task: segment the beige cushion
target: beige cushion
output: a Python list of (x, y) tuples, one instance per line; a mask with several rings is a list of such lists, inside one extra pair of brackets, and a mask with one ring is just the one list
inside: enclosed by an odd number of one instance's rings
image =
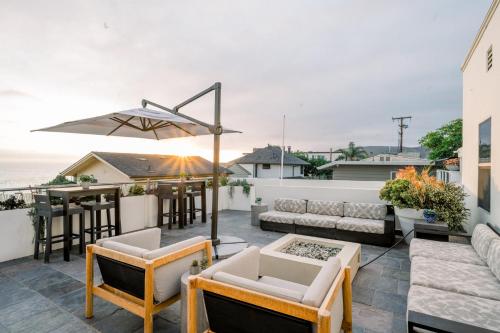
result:
[(484, 224), (478, 224), (474, 229), (471, 240), (471, 243), (475, 250), (482, 259), (486, 262), (490, 244), (493, 239), (500, 239), (500, 237), (492, 230), (488, 226)]
[(487, 258), (487, 262), (490, 269), (497, 279), (500, 280), (500, 240), (493, 240), (490, 245)]
[(296, 302), (301, 302), (303, 294), (298, 291), (281, 287), (276, 286), (245, 278), (235, 275), (224, 272), (219, 271), (214, 274), (213, 279), (217, 281), (229, 284), (235, 286), (254, 291), (284, 299)]
[(224, 272), (252, 280), (258, 280), (260, 263), (260, 249), (255, 246), (251, 246), (243, 251), (208, 268), (201, 273), (201, 277), (212, 279), (214, 274), (217, 272)]
[(330, 257), (324, 265), (303, 296), (302, 303), (308, 305), (315, 307), (319, 307), (323, 301), (331, 286), (334, 280), (339, 272), (341, 268), (341, 262), (339, 258), (335, 257)]
[(369, 233), (382, 234), (384, 233), (385, 224), (384, 220), (376, 220), (360, 218), (347, 217), (343, 217), (336, 223), (336, 228), (340, 230), (344, 230)]
[(258, 281), (262, 283), (263, 283), (274, 286), (287, 289), (294, 290), (302, 294), (303, 294), (307, 291), (308, 287), (308, 286), (297, 283), (290, 281), (285, 280), (274, 277), (268, 276), (262, 276)]
[(301, 214), (297, 216), (294, 220), (295, 224), (299, 225), (316, 227), (327, 228), (335, 228), (336, 224), (341, 218), (340, 216), (336, 216), (324, 215), (307, 213), (305, 214)]
[(117, 242), (150, 250), (154, 250), (160, 248), (161, 234), (161, 228), (150, 228), (142, 230), (124, 234), (117, 236), (97, 240), (96, 243), (97, 245), (101, 246), (103, 242), (111, 240)]
[(309, 200), (307, 203), (307, 212), (313, 214), (327, 215), (334, 216), (343, 216), (344, 207), (344, 203), (340, 202), (320, 200)]
[(417, 238), (413, 238), (410, 243), (409, 254), (410, 260), (417, 256), (464, 263), (486, 266), (486, 264), (478, 255), (472, 246), (467, 244), (454, 243), (435, 241)]
[(279, 223), (288, 224), (293, 224), (295, 219), (296, 218), (302, 215), (297, 213), (278, 211), (270, 211), (259, 214), (259, 219), (263, 221)]
[(296, 199), (280, 198), (275, 200), (274, 205), (274, 209), (277, 211), (296, 213), (297, 213), (301, 214), (306, 213), (306, 209), (307, 201), (302, 199)]
[(109, 241), (106, 241), (102, 242), (101, 246), (105, 248), (109, 249), (126, 254), (137, 257), (142, 258), (143, 254), (147, 253), (148, 251), (149, 250), (145, 249), (113, 241), (107, 240)]
[(348, 217), (368, 219), (379, 220), (384, 220), (387, 214), (387, 206), (384, 204), (362, 203), (344, 203), (344, 216)]
[[(182, 274), (189, 270), (193, 260), (198, 260), (199, 263), (203, 258), (204, 251), (202, 250), (190, 255), (174, 261), (155, 269), (154, 280), (154, 297), (157, 302), (162, 302), (174, 296), (180, 292), (181, 282), (180, 282)], [(204, 242), (206, 238), (199, 236), (151, 251), (144, 253), (142, 258), (149, 260), (155, 259), (180, 250), (193, 245)]]

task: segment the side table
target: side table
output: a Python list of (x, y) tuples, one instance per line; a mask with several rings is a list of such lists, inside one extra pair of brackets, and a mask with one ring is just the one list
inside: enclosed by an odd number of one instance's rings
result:
[[(188, 271), (182, 275), (181, 280), (181, 306), (180, 310), (181, 314), (181, 333), (187, 333), (187, 289), (188, 277), (190, 276), (190, 272)], [(205, 332), (209, 327), (208, 320), (205, 307), (204, 302), (203, 294), (201, 290), (197, 290), (197, 322), (198, 324), (197, 333)]]
[(434, 223), (418, 222), (414, 224), (414, 237), (418, 238), (431, 240), (448, 242), (450, 236), (457, 237), (463, 237), (467, 238), (471, 237), (468, 233), (449, 231), (448, 227), (446, 223)]
[(268, 210), (268, 205), (266, 204), (252, 204), (251, 207), (251, 225), (256, 226), (260, 226), (259, 215), (260, 213), (267, 212)]

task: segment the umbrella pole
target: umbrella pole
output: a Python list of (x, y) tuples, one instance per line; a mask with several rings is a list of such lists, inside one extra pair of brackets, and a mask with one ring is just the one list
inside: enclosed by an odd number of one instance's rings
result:
[(211, 217), (212, 221), (211, 226), (211, 239), (213, 245), (218, 245), (221, 241), (217, 238), (218, 218), (218, 200), (219, 178), (219, 168), (220, 146), (220, 135), (222, 134), (222, 130), (220, 118), (221, 106), (221, 83), (217, 82), (214, 86), (215, 96), (214, 132), (213, 163), (212, 202), (212, 213)]

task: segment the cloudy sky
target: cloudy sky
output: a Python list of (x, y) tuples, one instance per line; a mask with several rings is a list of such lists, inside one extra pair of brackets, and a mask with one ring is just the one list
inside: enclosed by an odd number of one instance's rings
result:
[[(210, 137), (156, 141), (50, 133), (30, 133), (30, 130), (76, 119), (137, 107), (143, 97), (171, 107), (217, 81), (222, 82), (223, 125), (244, 132), (225, 136), (222, 140), (223, 160), (231, 159), (252, 148), (281, 142), (281, 117), (287, 115), (286, 144), (300, 150), (320, 150), (345, 146), (350, 140), (362, 145), (397, 144), (397, 130), (391, 116), (413, 115), (406, 137), (408, 145), (415, 145), (423, 134), (461, 115), (461, 77), (460, 66), (490, 4), (490, 0), (410, 0), (250, 1), (87, 1), (7, 1), (0, 3), (0, 159), (34, 156), (41, 153), (52, 159), (60, 155), (80, 156), (92, 150), (107, 151), (200, 154), (209, 158), (212, 145)], [(184, 111), (191, 115), (212, 123), (213, 100), (211, 96)]]

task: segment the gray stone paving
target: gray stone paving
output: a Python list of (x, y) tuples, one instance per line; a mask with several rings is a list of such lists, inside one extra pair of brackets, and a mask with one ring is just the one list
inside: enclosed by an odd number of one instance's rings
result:
[[(0, 333), (11, 332), (143, 332), (142, 319), (96, 297), (94, 304), (94, 318), (89, 320), (84, 318), (84, 303), (85, 261), (83, 256), (75, 255), (76, 249), (72, 254), (70, 262), (63, 262), (61, 251), (55, 251), (51, 257), (51, 264), (44, 264), (42, 260), (35, 261), (31, 257), (0, 263)], [(353, 311), (354, 333), (371, 333), (406, 332), (405, 317), (410, 265), (407, 245), (401, 245), (383, 257), (365, 268), (359, 270), (353, 284)], [(265, 232), (258, 227), (250, 225), (250, 212), (222, 211), (219, 220), (219, 234), (242, 237), (252, 245), (263, 246), (283, 236), (281, 233)], [(162, 236), (162, 246), (198, 235), (209, 235), (210, 224), (201, 224), (198, 219), (194, 224), (183, 230), (176, 229), (168, 230), (164, 226)], [(180, 332), (179, 302), (155, 316), (154, 324), (155, 332)], [(384, 251), (384, 248), (362, 244), (362, 264)]]

